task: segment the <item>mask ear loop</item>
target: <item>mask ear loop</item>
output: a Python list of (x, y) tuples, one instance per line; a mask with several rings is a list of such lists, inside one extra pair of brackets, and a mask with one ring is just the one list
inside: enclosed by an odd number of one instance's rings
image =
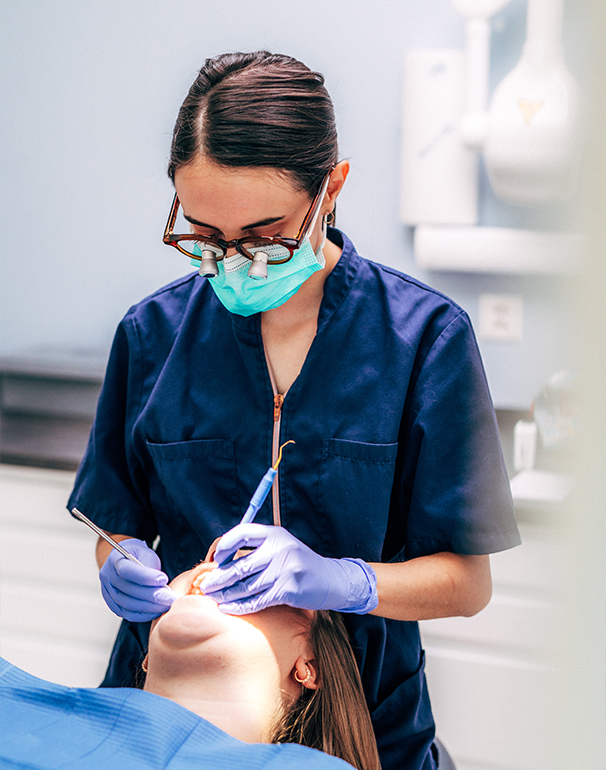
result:
[(320, 250), (322, 250), (326, 242), (327, 238), (327, 227), (333, 224), (335, 219), (334, 213), (335, 212), (331, 211), (322, 216), (322, 241), (319, 247)]

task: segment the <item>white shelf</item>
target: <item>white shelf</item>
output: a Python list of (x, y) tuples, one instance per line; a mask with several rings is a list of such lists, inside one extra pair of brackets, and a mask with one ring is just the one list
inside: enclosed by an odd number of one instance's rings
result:
[(420, 224), (416, 227), (414, 237), (414, 250), (417, 263), (420, 267), (432, 270), (510, 274), (558, 274), (563, 275), (572, 273), (579, 267), (585, 242), (582, 235), (571, 233), (558, 233), (494, 227)]
[(539, 506), (563, 502), (572, 490), (574, 486), (574, 480), (570, 475), (552, 473), (534, 469), (532, 470), (523, 470), (511, 479), (510, 483), (513, 500), (516, 505)]

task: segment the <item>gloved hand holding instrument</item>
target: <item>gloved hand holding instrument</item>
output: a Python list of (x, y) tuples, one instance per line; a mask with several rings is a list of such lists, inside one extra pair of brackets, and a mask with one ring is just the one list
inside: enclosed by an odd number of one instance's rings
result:
[(130, 621), (143, 622), (151, 620), (166, 612), (178, 595), (167, 587), (168, 577), (161, 569), (161, 562), (156, 553), (141, 540), (133, 538), (123, 540), (119, 543), (105, 533), (74, 507), (72, 514), (85, 523), (113, 547), (99, 573), (102, 595), (108, 606), (116, 615)]
[[(359, 559), (334, 559), (320, 556), (282, 527), (249, 523), (238, 525), (224, 535), (219, 542), (213, 558), (221, 565), (203, 579), (201, 587), (205, 594), (216, 601), (223, 612), (239, 615), (258, 611), (267, 607), (282, 604), (305, 609), (327, 609), (364, 614), (377, 607), (376, 575), (371, 566)], [(238, 549), (253, 546), (256, 550), (234, 561), (230, 561)]]
[[(213, 557), (220, 566), (204, 579), (201, 586), (205, 594), (217, 601), (221, 610), (229, 614), (247, 614), (272, 606), (283, 604), (304, 609), (328, 609), (365, 614), (377, 606), (376, 574), (370, 565), (358, 559), (333, 559), (320, 556), (282, 527), (253, 524), (253, 520), (269, 491), (281, 460), (283, 446), (295, 442), (290, 441), (281, 446), (277, 462), (267, 472), (259, 485), (241, 522), (220, 539)], [(248, 547), (256, 550), (234, 561), (234, 556), (239, 549)]]
[[(96, 525), (76, 508), (72, 508), (72, 514), (86, 524), (113, 548), (99, 572), (102, 594), (108, 606), (116, 615), (130, 621), (141, 622), (152, 620), (168, 610), (178, 595), (167, 587), (168, 577), (161, 569), (161, 563), (156, 553), (142, 541), (134, 538), (123, 540), (119, 543)], [(278, 459), (274, 466), (269, 468), (259, 484), (242, 519), (241, 524), (252, 521), (265, 500), (274, 480), (282, 455), (283, 446), (294, 441), (289, 441), (280, 447)]]
[[(371, 566), (359, 559), (333, 559), (320, 556), (282, 527), (258, 525), (252, 522), (272, 486), (282, 455), (283, 444), (280, 448), (278, 460), (266, 473), (258, 486), (240, 523), (221, 538), (213, 557), (220, 567), (205, 578), (202, 585), (205, 594), (217, 601), (221, 610), (229, 614), (246, 614), (280, 604), (306, 609), (327, 609), (363, 614), (375, 609), (378, 603), (375, 573)], [(99, 573), (103, 597), (112, 611), (119, 616), (131, 621), (142, 622), (150, 620), (167, 611), (177, 596), (167, 585), (168, 577), (161, 570), (161, 563), (156, 553), (141, 540), (127, 539), (117, 543), (76, 509), (71, 512), (103, 537), (113, 548)], [(252, 552), (233, 562), (238, 548), (255, 548)]]

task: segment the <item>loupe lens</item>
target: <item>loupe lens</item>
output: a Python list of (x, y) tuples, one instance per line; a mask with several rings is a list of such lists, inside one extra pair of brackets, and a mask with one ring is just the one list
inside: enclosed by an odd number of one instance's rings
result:
[(268, 257), (266, 251), (259, 250), (254, 253), (253, 259), (248, 270), (248, 277), (257, 280), (263, 280), (267, 279), (267, 265)]

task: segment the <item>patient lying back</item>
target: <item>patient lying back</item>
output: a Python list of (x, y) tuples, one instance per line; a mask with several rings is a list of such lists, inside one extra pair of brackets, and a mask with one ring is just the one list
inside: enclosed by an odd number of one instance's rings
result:
[[(322, 748), (345, 758), (360, 770), (375, 770), (379, 767), (370, 720), (366, 709), (353, 656), (338, 616), (280, 606), (239, 617), (221, 614), (216, 603), (201, 593), (202, 575), (214, 565), (203, 564), (177, 577), (170, 586), (182, 596), (151, 627), (145, 690), (69, 688), (39, 680), (3, 661), (0, 667), (0, 697), (2, 701), (3, 727), (0, 766), (47, 769), (72, 762), (74, 767), (99, 768), (145, 767), (177, 770), (204, 766), (205, 757), (214, 768), (239, 768), (253, 762), (263, 767), (273, 762), (281, 768), (336, 768), (346, 763), (313, 749)], [(342, 694), (330, 695), (337, 684)]]
[(190, 572), (182, 574), (172, 582), (171, 588), (182, 595), (173, 604), (168, 612), (153, 622), (150, 636), (145, 689), (179, 703), (239, 739), (248, 742), (270, 742), (278, 719), (287, 705), (295, 700), (303, 688), (314, 689), (318, 687), (316, 663), (310, 641), (310, 634), (313, 612), (280, 606), (244, 616), (234, 616), (221, 613), (215, 601), (203, 595), (200, 589), (201, 577), (213, 566), (203, 563)]

